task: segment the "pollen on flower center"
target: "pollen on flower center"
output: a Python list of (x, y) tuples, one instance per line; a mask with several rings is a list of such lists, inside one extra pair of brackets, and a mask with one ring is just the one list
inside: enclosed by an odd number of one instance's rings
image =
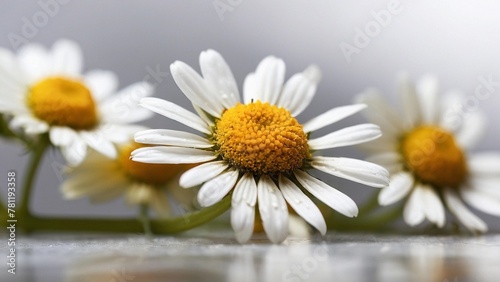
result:
[(217, 121), (214, 136), (214, 141), (223, 159), (240, 170), (252, 172), (257, 175), (291, 171), (301, 167), (309, 154), (307, 139), (302, 127), (294, 117), (286, 109), (258, 101), (247, 105), (239, 104), (224, 112), (221, 118)]
[(91, 129), (97, 124), (98, 120), (95, 103), (88, 88), (78, 81), (60, 77), (51, 77), (43, 80), (31, 87), (27, 102), (29, 107), (35, 116), (51, 125), (66, 126), (79, 130)]
[(467, 178), (467, 168), (464, 153), (457, 145), (452, 134), (438, 127), (426, 126), (422, 126), (415, 129), (402, 138), (401, 148), (407, 168), (415, 174), (419, 180), (425, 183), (433, 185), (435, 187), (449, 187), (456, 188)]
[(146, 145), (135, 143), (120, 147), (118, 161), (121, 167), (128, 177), (135, 181), (141, 182), (153, 185), (162, 185), (173, 179), (180, 173), (188, 169), (189, 165), (175, 164), (156, 164), (137, 162), (130, 159), (131, 152), (138, 148), (145, 147)]

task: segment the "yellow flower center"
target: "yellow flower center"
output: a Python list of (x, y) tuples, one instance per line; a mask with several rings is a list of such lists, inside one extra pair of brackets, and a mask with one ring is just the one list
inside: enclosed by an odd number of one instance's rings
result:
[(31, 87), (27, 102), (32, 111), (35, 116), (51, 125), (66, 126), (79, 130), (91, 129), (97, 124), (98, 120), (95, 104), (89, 89), (80, 82), (66, 78), (56, 77), (51, 77), (43, 80)]
[(309, 155), (309, 150), (307, 142), (307, 137), (298, 121), (286, 109), (258, 101), (247, 105), (239, 104), (224, 112), (221, 118), (217, 121), (214, 136), (214, 141), (220, 155), (231, 165), (243, 171), (249, 171), (256, 175), (286, 172), (302, 167), (304, 161)]
[(178, 164), (155, 164), (136, 162), (130, 159), (131, 152), (142, 147), (146, 147), (146, 145), (135, 143), (120, 147), (118, 162), (125, 173), (134, 181), (146, 183), (152, 185), (161, 185), (165, 184), (169, 181), (174, 179), (177, 175), (191, 167), (190, 165)]
[(457, 187), (467, 178), (467, 168), (464, 153), (457, 145), (452, 134), (440, 128), (431, 126), (422, 126), (417, 128), (405, 135), (401, 144), (401, 148), (407, 168), (417, 176), (420, 181), (438, 187)]

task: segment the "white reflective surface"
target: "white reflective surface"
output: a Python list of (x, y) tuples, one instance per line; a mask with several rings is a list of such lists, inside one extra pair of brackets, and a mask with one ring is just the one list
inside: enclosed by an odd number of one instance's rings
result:
[[(7, 274), (5, 267), (0, 276), (0, 281), (197, 281), (390, 281), (433, 281), (448, 282), (471, 281), (496, 281), (500, 275), (500, 235), (488, 235), (480, 237), (458, 236), (403, 236), (372, 234), (329, 234), (323, 239), (289, 239), (282, 245), (273, 245), (263, 238), (254, 238), (248, 245), (238, 245), (230, 233), (197, 235), (192, 233), (183, 237), (159, 237), (149, 240), (140, 235), (67, 235), (51, 234), (19, 237), (17, 271), (16, 275)], [(6, 253), (6, 245), (0, 248), (2, 254)]]

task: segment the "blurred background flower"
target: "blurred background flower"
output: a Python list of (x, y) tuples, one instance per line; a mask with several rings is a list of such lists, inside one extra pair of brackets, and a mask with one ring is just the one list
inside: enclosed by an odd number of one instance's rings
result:
[(384, 206), (393, 204), (404, 199), (405, 203), (403, 216), (406, 223), (412, 226), (418, 225), (426, 219), (442, 229), (446, 222), (446, 208), (455, 215), (456, 219), (472, 232), (487, 232), (487, 225), (465, 206), (464, 202), (487, 214), (500, 216), (500, 152), (467, 153), (480, 139), (485, 129), (487, 122), (482, 112), (478, 111), (467, 114), (456, 113), (456, 109), (464, 99), (463, 95), (456, 93), (442, 95), (436, 77), (428, 75), (421, 79), (416, 86), (405, 74), (400, 80), (401, 104), (394, 109), (381, 95), (376, 89), (369, 89), (359, 97), (359, 101), (368, 105), (366, 116), (372, 122), (379, 125), (384, 134), (382, 138), (369, 143), (364, 146), (370, 154), (370, 160), (387, 168), (392, 174), (390, 185), (382, 189), (378, 197), (379, 203)]
[[(61, 189), (66, 199), (75, 199), (89, 197), (93, 203), (101, 203), (109, 201), (119, 196), (124, 195), (127, 203), (136, 206), (145, 205), (153, 209), (158, 215), (163, 216), (192, 209), (195, 192), (190, 190), (181, 189), (178, 184), (179, 178), (182, 173), (191, 167), (190, 165), (154, 164), (148, 164), (135, 162), (130, 159), (130, 154), (133, 150), (144, 146), (131, 140), (118, 146), (118, 154), (116, 158), (109, 158), (95, 151), (91, 151), (81, 164), (67, 169), (67, 179), (63, 182)], [(171, 203), (175, 205), (172, 212)]]
[(0, 110), (9, 121), (10, 128), (15, 131), (20, 128), (26, 134), (35, 136), (48, 133), (51, 144), (60, 148), (63, 155), (70, 164), (78, 164), (85, 158), (88, 146), (111, 158), (116, 157), (116, 150), (112, 143), (125, 141), (129, 135), (141, 128), (128, 123), (142, 121), (152, 115), (137, 105), (137, 100), (151, 95), (154, 91), (148, 82), (135, 83), (117, 93), (117, 79), (114, 73), (109, 71), (95, 70), (82, 75), (83, 61), (82, 52), (78, 44), (72, 41), (61, 39), (54, 43), (50, 51), (38, 43), (24, 44), (16, 55), (6, 48), (0, 49), (0, 96), (2, 103)]

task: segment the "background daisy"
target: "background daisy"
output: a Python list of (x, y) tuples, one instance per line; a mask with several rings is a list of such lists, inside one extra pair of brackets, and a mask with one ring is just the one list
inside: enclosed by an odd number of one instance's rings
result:
[(479, 139), (485, 127), (485, 118), (480, 111), (464, 111), (465, 97), (453, 92), (440, 98), (436, 78), (431, 76), (424, 77), (415, 88), (404, 74), (401, 79), (400, 90), (402, 101), (401, 111), (397, 111), (382, 99), (375, 89), (368, 90), (358, 100), (369, 105), (366, 114), (369, 119), (380, 126), (385, 136), (364, 146), (373, 155), (369, 160), (382, 165), (392, 173), (391, 184), (379, 193), (379, 204), (390, 205), (405, 198), (404, 219), (411, 226), (417, 225), (427, 219), (439, 227), (445, 226), (445, 206), (457, 217), (459, 221), (471, 231), (485, 232), (487, 228), (485, 222), (476, 216), (465, 206), (464, 202), (485, 213), (500, 216), (500, 154), (494, 152), (471, 154), (467, 152)]
[(93, 150), (88, 155), (78, 166), (68, 169), (66, 174), (67, 178), (63, 183), (61, 189), (66, 199), (74, 199), (88, 197), (94, 202), (100, 203), (111, 200), (124, 194), (127, 202), (131, 205), (146, 205), (151, 207), (159, 214), (166, 214), (171, 211), (167, 195), (171, 195), (173, 199), (187, 207), (191, 206), (194, 194), (189, 190), (179, 189), (178, 181), (180, 174), (192, 166), (186, 165), (160, 164), (149, 164), (130, 161), (130, 153), (135, 149), (144, 146), (131, 141), (118, 145), (118, 154), (116, 158), (111, 159)]
[(28, 44), (19, 49), (17, 56), (7, 49), (0, 48), (0, 97), (1, 101), (0, 112), (10, 115), (10, 127), (15, 128), (22, 128), (26, 134), (35, 135), (48, 133), (52, 144), (59, 147), (68, 162), (72, 164), (79, 164), (86, 157), (87, 146), (111, 158), (117, 157), (113, 142), (124, 142), (131, 133), (135, 132), (138, 128), (128, 124), (149, 118), (151, 113), (137, 106), (138, 99), (152, 95), (153, 87), (145, 82), (135, 83), (113, 95), (117, 87), (117, 77), (110, 71), (95, 70), (82, 75), (83, 61), (81, 51), (77, 44), (68, 40), (58, 40), (49, 51), (39, 44)]
[(378, 138), (381, 134), (377, 125), (363, 124), (345, 128), (318, 138), (309, 139), (311, 132), (334, 123), (363, 109), (365, 105), (355, 105), (335, 108), (303, 124), (295, 119), (307, 106), (314, 96), (320, 73), (317, 67), (311, 66), (301, 73), (297, 73), (285, 82), (285, 65), (282, 60), (271, 56), (262, 60), (255, 71), (246, 77), (243, 87), (243, 103), (240, 103), (239, 92), (231, 70), (220, 54), (210, 49), (200, 54), (201, 76), (185, 63), (177, 61), (171, 65), (171, 73), (178, 86), (191, 101), (199, 115), (194, 114), (170, 102), (155, 98), (143, 98), (140, 104), (148, 109), (184, 124), (204, 134), (200, 136), (188, 132), (160, 129), (143, 131), (136, 134), (135, 141), (159, 146), (136, 149), (132, 154), (132, 160), (150, 163), (204, 163), (182, 174), (180, 185), (186, 188), (203, 184), (198, 194), (198, 201), (203, 206), (211, 206), (232, 192), (231, 223), (239, 242), (246, 242), (252, 234), (257, 202), (264, 229), (271, 242), (281, 242), (286, 238), (288, 231), (288, 205), (323, 235), (326, 231), (326, 225), (322, 215), (317, 207), (305, 192), (311, 194), (332, 208), (349, 217), (357, 216), (357, 206), (349, 197), (306, 172), (311, 167), (333, 175), (375, 187), (382, 187), (388, 184), (388, 172), (378, 165), (354, 159), (312, 156), (315, 151), (358, 144)]

